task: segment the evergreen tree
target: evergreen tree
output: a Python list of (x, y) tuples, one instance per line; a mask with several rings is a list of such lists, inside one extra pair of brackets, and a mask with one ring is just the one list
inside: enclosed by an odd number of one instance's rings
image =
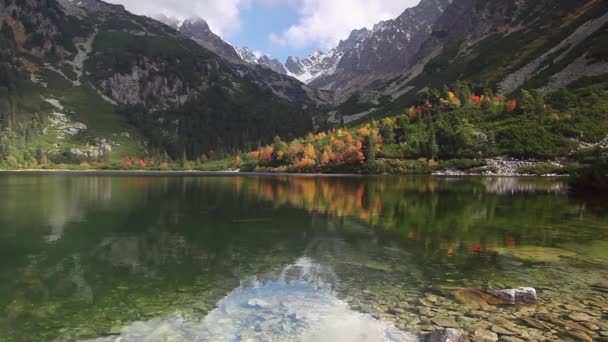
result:
[(385, 145), (386, 144), (394, 144), (395, 142), (395, 128), (394, 121), (388, 118), (387, 118), (382, 121), (382, 123), (380, 127), (380, 133), (383, 139)]
[(439, 147), (437, 141), (437, 135), (433, 124), (430, 125), (429, 133), (429, 137), (427, 143), (426, 151), (427, 153), (427, 157), (432, 159), (436, 159), (438, 155), (439, 151)]
[(372, 138), (372, 134), (367, 134), (364, 138), (362, 146), (362, 151), (364, 155), (365, 159), (366, 167), (367, 165), (368, 172), (372, 172), (375, 168), (376, 156), (376, 147)]

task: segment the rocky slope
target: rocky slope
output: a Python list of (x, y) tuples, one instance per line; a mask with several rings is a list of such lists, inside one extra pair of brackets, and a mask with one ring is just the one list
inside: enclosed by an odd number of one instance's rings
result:
[[(25, 138), (20, 149), (37, 149), (59, 160), (73, 149), (90, 151), (82, 154), (88, 157), (110, 139), (123, 149), (115, 155), (140, 154), (143, 146), (150, 153), (168, 153), (175, 158), (182, 156), (194, 158), (211, 151), (227, 151), (254, 146), (277, 135), (297, 137), (313, 129), (313, 113), (322, 100), (317, 92), (288, 77), (263, 68), (234, 63), (211, 52), (223, 44), (205, 48), (170, 27), (148, 18), (132, 15), (121, 6), (112, 5), (96, 0), (73, 2), (69, 0), (9, 0), (0, 3), (1, 52), (0, 107), (4, 109), (0, 121), (0, 131), (24, 137), (35, 137), (34, 142)], [(73, 134), (45, 135), (43, 128), (53, 126), (53, 118), (62, 118), (66, 127), (78, 123), (87, 128)], [(191, 34), (202, 36), (208, 33), (200, 22), (187, 22), (182, 28)]]
[(398, 18), (378, 23), (372, 30), (363, 29), (353, 31), (348, 39), (341, 42), (334, 50), (329, 53), (337, 62), (313, 79), (310, 83), (312, 87), (332, 89), (340, 93), (353, 93), (371, 85), (377, 79), (382, 79), (403, 71), (415, 62), (414, 58), (421, 45), (430, 37), (433, 25), (446, 8), (450, 5), (451, 0), (423, 0), (416, 6), (405, 10)]
[(255, 65), (259, 65), (263, 67), (267, 68), (276, 72), (283, 75), (287, 75), (287, 71), (281, 62), (276, 59), (272, 59), (265, 55), (259, 55), (247, 47), (237, 48), (236, 50), (239, 56), (244, 62)]
[[(351, 102), (348, 110), (338, 110), (337, 116), (393, 112), (399, 108), (413, 103), (420, 92), (431, 87), (439, 88), (459, 80), (466, 80), (502, 95), (512, 94), (521, 88), (538, 89), (545, 93), (550, 93), (581, 80), (608, 76), (608, 52), (605, 48), (608, 37), (608, 5), (605, 1), (589, 0), (561, 1), (463, 0), (454, 0), (439, 16), (425, 40), (414, 45), (418, 47), (404, 56), (407, 62), (402, 59), (401, 70), (373, 66), (370, 73), (357, 75), (371, 75), (371, 78), (353, 77), (365, 86), (360, 89), (344, 87), (337, 91), (342, 93), (342, 100), (353, 93), (358, 94)], [(318, 81), (312, 81), (311, 86), (319, 86)]]
[(234, 47), (226, 42), (216, 34), (211, 31), (206, 21), (200, 18), (192, 18), (184, 21), (179, 27), (179, 32), (195, 41), (208, 49), (233, 62), (239, 61), (240, 57)]

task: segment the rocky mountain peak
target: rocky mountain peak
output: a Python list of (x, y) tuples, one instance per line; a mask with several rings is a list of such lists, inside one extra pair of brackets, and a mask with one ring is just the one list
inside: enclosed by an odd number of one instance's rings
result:
[[(203, 19), (199, 17), (195, 17), (184, 20), (177, 28), (181, 34), (195, 41), (204, 47), (233, 62), (238, 62), (241, 60), (238, 53), (233, 46), (226, 42), (219, 36), (212, 32), (207, 22)], [(170, 19), (163, 21), (161, 16), (161, 21), (170, 26), (176, 23)]]
[(180, 27), (180, 31), (186, 35), (193, 37), (199, 36), (203, 39), (206, 34), (212, 33), (207, 22), (203, 19), (199, 17), (194, 17), (185, 20)]

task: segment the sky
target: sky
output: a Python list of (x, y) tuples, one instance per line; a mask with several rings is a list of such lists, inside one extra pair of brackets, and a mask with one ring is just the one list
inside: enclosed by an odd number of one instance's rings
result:
[(421, 0), (108, 0), (110, 2), (124, 5), (128, 11), (141, 15), (154, 16), (161, 14), (179, 19), (184, 19), (197, 16), (206, 20), (213, 31), (236, 47), (248, 47), (257, 52), (265, 54), (284, 62), (288, 56), (304, 57), (315, 50), (325, 51), (337, 45), (340, 40), (347, 38), (352, 30), (367, 27), (371, 29), (376, 22), (396, 18), (407, 8), (414, 6)]

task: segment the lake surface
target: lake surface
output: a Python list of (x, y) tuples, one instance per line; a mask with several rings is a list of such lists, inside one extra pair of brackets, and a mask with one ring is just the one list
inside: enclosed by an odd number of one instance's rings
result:
[[(422, 334), (443, 327), (456, 326), (470, 333), (541, 340), (571, 340), (608, 335), (608, 210), (604, 205), (568, 196), (565, 180), (523, 178), (341, 177), (255, 176), (174, 177), (0, 174), (0, 341), (416, 341)], [(461, 288), (511, 288), (521, 286), (536, 287), (541, 304), (537, 306), (493, 306), (461, 295)]]

